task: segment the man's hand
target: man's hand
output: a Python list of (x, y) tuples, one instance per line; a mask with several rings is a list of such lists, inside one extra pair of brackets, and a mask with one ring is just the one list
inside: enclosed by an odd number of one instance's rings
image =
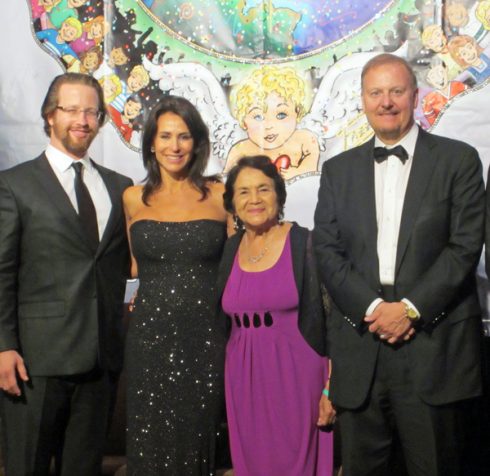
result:
[(381, 339), (386, 341), (390, 344), (394, 344), (400, 342), (409, 340), (415, 332), (412, 326), (412, 322), (406, 317), (405, 304), (402, 302), (392, 302), (394, 303), (381, 302), (375, 309), (372, 314), (364, 318), (365, 322), (369, 323), (369, 332), (378, 334)]
[(0, 352), (0, 389), (1, 389), (10, 394), (16, 396), (20, 396), (21, 392), (17, 380), (17, 375), (24, 381), (28, 381), (29, 379), (23, 360), (19, 353), (14, 350), (9, 350)]

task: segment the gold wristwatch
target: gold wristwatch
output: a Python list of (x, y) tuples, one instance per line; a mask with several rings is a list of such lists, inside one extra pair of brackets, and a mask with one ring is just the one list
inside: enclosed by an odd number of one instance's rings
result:
[(416, 310), (412, 307), (409, 304), (405, 303), (405, 314), (407, 318), (411, 321), (415, 322), (416, 321), (420, 318), (420, 316)]

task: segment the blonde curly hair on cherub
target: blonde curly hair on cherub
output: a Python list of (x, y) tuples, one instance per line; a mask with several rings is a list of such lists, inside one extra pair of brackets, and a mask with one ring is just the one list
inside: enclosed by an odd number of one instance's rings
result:
[(265, 110), (265, 105), (267, 97), (274, 92), (284, 99), (293, 103), (299, 120), (303, 118), (307, 111), (307, 95), (308, 91), (305, 82), (292, 67), (281, 68), (274, 66), (266, 66), (256, 70), (249, 76), (237, 85), (230, 97), (233, 115), (239, 122), (241, 127), (244, 128), (244, 118), (253, 106), (258, 106)]

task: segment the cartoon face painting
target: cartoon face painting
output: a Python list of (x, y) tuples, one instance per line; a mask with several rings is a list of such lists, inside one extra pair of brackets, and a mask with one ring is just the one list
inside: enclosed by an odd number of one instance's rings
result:
[(112, 67), (117, 66), (121, 66), (127, 64), (129, 60), (128, 56), (125, 53), (122, 47), (115, 47), (110, 51), (109, 56), (109, 65)]
[(447, 68), (441, 63), (431, 67), (431, 68), (427, 74), (427, 82), (435, 88), (438, 89), (444, 89), (448, 84), (448, 79)]
[(142, 104), (129, 98), (125, 104), (123, 113), (127, 120), (133, 120), (137, 117), (138, 117), (142, 110)]
[(426, 48), (430, 49), (435, 52), (440, 52), (444, 50), (447, 44), (447, 39), (443, 32), (442, 28), (438, 25), (431, 25), (424, 29), (422, 36), (422, 40), (423, 44)]
[(459, 3), (453, 3), (446, 6), (446, 10), (445, 15), (447, 20), (451, 26), (459, 28), (464, 26), (468, 23), (469, 19), (468, 12), (466, 8), (463, 4)]
[(244, 119), (244, 123), (249, 139), (258, 146), (266, 150), (273, 149), (283, 146), (296, 130), (298, 115), (292, 102), (281, 97), (273, 91), (266, 99), (262, 107), (258, 104), (253, 106), (246, 115)]
[(140, 65), (136, 65), (131, 71), (127, 81), (127, 87), (129, 91), (133, 93), (139, 91), (143, 88), (148, 85), (149, 81), (149, 76), (145, 69)]
[(470, 42), (467, 43), (460, 47), (458, 51), (460, 58), (468, 64), (473, 64), (477, 61), (478, 57), (479, 56), (476, 48), (474, 44)]
[(267, 66), (256, 70), (241, 83), (237, 87), (233, 95), (234, 115), (247, 135), (246, 139), (238, 142), (231, 148), (225, 168), (226, 173), (242, 155), (265, 154), (273, 161), (286, 180), (304, 173), (316, 171), (318, 163), (319, 153), (318, 140), (312, 132), (297, 127), (306, 112), (307, 87), (303, 79), (291, 68), (283, 68)]
[(70, 18), (63, 22), (61, 27), (59, 31), (59, 36), (63, 41), (68, 42), (73, 41), (81, 36), (81, 28), (77, 28), (78, 19)]

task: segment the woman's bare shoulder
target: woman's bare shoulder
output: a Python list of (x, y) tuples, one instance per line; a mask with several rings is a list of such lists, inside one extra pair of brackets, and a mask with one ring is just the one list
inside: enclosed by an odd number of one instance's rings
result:
[(134, 185), (125, 189), (124, 193), (123, 194), (123, 200), (126, 201), (132, 201), (138, 199), (142, 200), (141, 199), (143, 190), (143, 185)]
[(142, 200), (143, 186), (141, 185), (136, 185), (127, 188), (123, 194), (123, 203), (126, 210), (130, 216), (133, 216), (135, 211), (144, 205)]

